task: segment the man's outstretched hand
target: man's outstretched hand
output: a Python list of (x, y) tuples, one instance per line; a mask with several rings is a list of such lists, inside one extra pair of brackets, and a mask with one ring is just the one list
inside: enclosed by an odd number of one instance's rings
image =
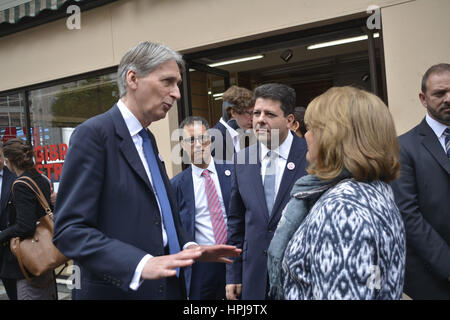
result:
[(189, 266), (193, 264), (195, 260), (203, 262), (215, 262), (230, 263), (234, 262), (228, 257), (236, 257), (241, 254), (242, 250), (230, 245), (214, 245), (208, 246), (190, 245), (187, 249), (183, 250), (176, 254), (153, 257), (148, 260), (142, 272), (141, 277), (144, 280), (151, 280), (175, 276), (176, 274), (176, 268), (180, 268)]
[(196, 260), (202, 262), (215, 262), (230, 263), (234, 263), (229, 257), (237, 257), (241, 254), (242, 250), (234, 246), (222, 244), (218, 245), (190, 245), (187, 249), (182, 251), (193, 250), (200, 250), (201, 254)]
[(195, 259), (199, 258), (202, 253), (199, 248), (195, 248), (191, 250), (185, 250), (181, 251), (176, 254), (159, 256), (150, 258), (147, 262), (142, 272), (141, 277), (144, 280), (153, 280), (167, 277), (171, 277), (176, 275), (176, 268), (180, 268), (189, 266), (193, 264)]

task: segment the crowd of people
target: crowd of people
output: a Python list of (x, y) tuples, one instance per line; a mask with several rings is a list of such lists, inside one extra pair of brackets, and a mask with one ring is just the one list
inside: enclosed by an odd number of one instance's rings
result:
[[(376, 95), (354, 87), (333, 87), (303, 107), (296, 106), (296, 91), (285, 84), (266, 83), (251, 90), (234, 85), (223, 94), (222, 118), (212, 128), (203, 117), (191, 116), (181, 120), (180, 143), (189, 167), (169, 180), (150, 125), (163, 118), (180, 96), (179, 85), (184, 65), (181, 54), (161, 44), (142, 42), (128, 51), (121, 60), (118, 69), (119, 100), (110, 110), (79, 125), (72, 134), (54, 207), (55, 214), (54, 245), (81, 269), (81, 286), (72, 290), (72, 299), (166, 299), (221, 300), (401, 299), (406, 295), (414, 299), (450, 299), (450, 210), (446, 199), (450, 193), (450, 64), (435, 64), (424, 74), (419, 98), (426, 110), (425, 119), (417, 126), (398, 138), (390, 110)], [(25, 280), (8, 242), (14, 237), (27, 238), (33, 236), (38, 219), (45, 214), (33, 191), (13, 181), (27, 177), (33, 179), (51, 204), (51, 184), (35, 170), (31, 148), (23, 140), (11, 139), (4, 144), (0, 153), (0, 182), (1, 190), (0, 275), (10, 299), (57, 299), (54, 271)]]

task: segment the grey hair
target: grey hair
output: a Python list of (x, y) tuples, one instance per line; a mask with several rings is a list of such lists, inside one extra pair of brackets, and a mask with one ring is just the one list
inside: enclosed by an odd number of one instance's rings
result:
[(122, 58), (119, 65), (117, 75), (117, 82), (121, 98), (127, 93), (126, 80), (126, 75), (129, 70), (133, 70), (141, 77), (145, 77), (163, 63), (169, 60), (174, 60), (180, 69), (180, 72), (184, 71), (184, 63), (181, 54), (166, 46), (161, 44), (144, 41), (146, 42), (141, 42), (129, 50)]

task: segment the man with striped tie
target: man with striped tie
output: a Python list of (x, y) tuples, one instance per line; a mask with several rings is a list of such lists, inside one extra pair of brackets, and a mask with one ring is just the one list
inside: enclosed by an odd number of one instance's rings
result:
[(414, 299), (450, 299), (450, 206), (449, 202), (450, 188), (450, 64), (443, 63), (433, 66), (427, 70), (422, 79), (422, 85), (419, 97), (421, 102), (428, 112), (420, 124), (408, 132), (399, 137), (399, 141), (401, 149), (401, 174), (399, 179), (392, 184), (397, 204), (402, 214), (405, 223), (407, 246), (406, 267), (404, 292)]
[[(198, 245), (208, 245), (225, 244), (227, 239), (227, 216), (231, 185), (231, 165), (215, 163), (211, 156), (211, 137), (208, 133), (209, 125), (203, 117), (193, 116), (183, 120), (180, 125), (182, 132), (181, 146), (189, 157), (191, 166), (173, 178), (171, 182), (176, 192), (182, 226), (186, 229)], [(204, 262), (197, 262), (190, 268), (185, 268), (185, 279), (188, 296), (190, 300), (220, 300), (225, 298), (225, 267), (224, 263)]]

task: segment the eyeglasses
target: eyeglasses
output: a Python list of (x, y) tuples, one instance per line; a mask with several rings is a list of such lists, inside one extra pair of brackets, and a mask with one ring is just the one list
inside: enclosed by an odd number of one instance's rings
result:
[(205, 145), (211, 142), (211, 136), (209, 135), (202, 135), (197, 137), (190, 136), (192, 137), (184, 138), (183, 140), (186, 144), (190, 144), (193, 145), (197, 142), (203, 145)]
[(244, 114), (251, 117), (253, 116), (253, 110), (249, 111), (251, 110), (242, 110), (234, 109), (236, 113), (240, 114)]

